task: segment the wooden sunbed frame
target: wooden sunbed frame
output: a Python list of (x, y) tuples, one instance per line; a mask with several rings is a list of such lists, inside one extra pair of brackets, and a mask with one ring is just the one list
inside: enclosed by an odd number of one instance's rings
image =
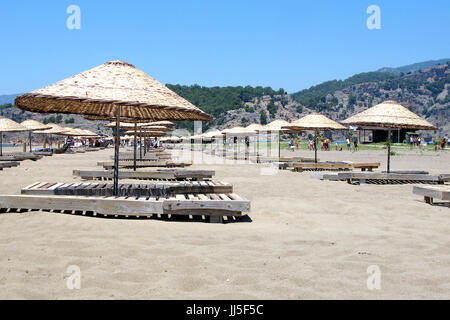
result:
[(337, 178), (340, 180), (347, 180), (348, 183), (354, 183), (361, 184), (365, 183), (380, 184), (403, 184), (414, 183), (437, 184), (443, 184), (446, 182), (450, 181), (449, 175), (438, 175), (416, 174), (378, 173), (351, 172), (347, 173), (338, 173)]
[(446, 186), (443, 185), (439, 186), (413, 186), (413, 194), (421, 195), (424, 196), (424, 201), (429, 204), (433, 204), (435, 199), (445, 200), (450, 201), (450, 186), (444, 185)]
[[(197, 170), (175, 169), (158, 169), (155, 171), (119, 171), (119, 179), (128, 179), (151, 180), (163, 179), (168, 180), (200, 180), (211, 179), (215, 172), (214, 170)], [(112, 180), (114, 175), (112, 170), (74, 170), (72, 174), (86, 180)]]
[(210, 223), (221, 223), (224, 217), (239, 217), (245, 215), (250, 209), (250, 201), (247, 200), (233, 193), (229, 194), (188, 194), (184, 195), (180, 194), (164, 197), (95, 197), (71, 196), (9, 195), (0, 195), (0, 212), (20, 212), (28, 210), (49, 210), (66, 213), (89, 215), (97, 216), (98, 214), (107, 217), (133, 217), (137, 218), (144, 217), (150, 218), (154, 215), (161, 217), (166, 214), (169, 217), (179, 215), (189, 216), (191, 218), (198, 216), (204, 219), (208, 215)]
[(330, 170), (335, 171), (344, 170), (361, 169), (361, 171), (367, 171), (365, 170), (371, 171), (376, 168), (380, 167), (380, 163), (331, 163), (324, 162), (322, 163), (292, 163), (291, 165), (295, 171), (300, 172), (307, 170)]
[[(119, 184), (119, 196), (138, 197), (153, 197), (151, 196), (160, 197), (175, 194), (220, 193), (233, 193), (233, 186), (229, 183), (218, 181), (177, 181), (175, 182), (154, 183), (140, 184)], [(92, 196), (113, 196), (113, 184), (103, 183), (82, 183), (78, 182), (74, 183), (50, 182), (37, 182), (21, 189), (21, 194), (34, 195), (69, 195)]]
[(43, 155), (40, 155), (32, 153), (12, 153), (10, 154), (5, 154), (2, 156), (0, 156), (0, 161), (17, 161), (30, 160), (35, 161), (39, 160), (43, 158)]
[[(137, 161), (136, 163), (136, 167), (142, 168), (149, 167), (166, 167), (170, 168), (175, 167), (184, 167), (192, 165), (192, 163), (175, 162), (169, 161)], [(131, 161), (120, 161), (119, 163), (119, 167), (126, 168), (132, 168), (135, 164)], [(114, 162), (98, 162), (98, 165), (102, 166), (107, 170), (111, 170), (114, 166)]]
[(5, 162), (0, 162), (0, 171), (6, 168), (10, 168), (19, 166), (20, 164), (20, 162), (12, 161), (7, 161)]

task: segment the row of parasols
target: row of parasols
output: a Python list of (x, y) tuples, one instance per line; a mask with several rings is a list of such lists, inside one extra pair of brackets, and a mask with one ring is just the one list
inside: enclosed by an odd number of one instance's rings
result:
[[(124, 61), (114, 60), (37, 90), (16, 97), (15, 104), (20, 109), (31, 112), (48, 113), (80, 114), (91, 117), (95, 120), (108, 120), (115, 121), (115, 132), (116, 142), (120, 139), (119, 133), (121, 122), (135, 123), (140, 122), (150, 122), (171, 120), (178, 121), (187, 120), (210, 121), (214, 119), (200, 109), (133, 65)], [(353, 119), (353, 125), (368, 125), (381, 126), (389, 129), (402, 127), (416, 129), (413, 127), (415, 119), (409, 119), (411, 113), (405, 107), (400, 111), (395, 103), (385, 103), (389, 105), (388, 111), (381, 115), (362, 113), (358, 115), (358, 119)], [(118, 195), (119, 143), (115, 143), (114, 170), (114, 194)], [(430, 129), (426, 126), (418, 126), (417, 129)], [(298, 129), (306, 130), (306, 126), (298, 127)], [(134, 132), (138, 132), (136, 124)], [(330, 128), (318, 128), (325, 130)]]

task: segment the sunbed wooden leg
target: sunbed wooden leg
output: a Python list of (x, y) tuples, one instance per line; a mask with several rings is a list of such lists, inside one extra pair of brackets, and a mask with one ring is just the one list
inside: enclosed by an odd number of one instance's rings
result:
[(222, 223), (222, 216), (216, 216), (212, 215), (211, 217), (210, 215), (210, 223)]
[(425, 203), (429, 204), (433, 204), (433, 199), (432, 197), (424, 196), (424, 199)]

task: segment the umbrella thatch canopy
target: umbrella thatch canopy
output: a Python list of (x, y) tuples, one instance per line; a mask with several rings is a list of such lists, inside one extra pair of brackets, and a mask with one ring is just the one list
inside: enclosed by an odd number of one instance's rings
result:
[(337, 122), (330, 119), (325, 116), (320, 114), (315, 113), (303, 117), (295, 121), (288, 125), (282, 128), (287, 129), (293, 131), (317, 130), (325, 131), (328, 130), (347, 130), (347, 128)]
[[(120, 129), (130, 129), (135, 128), (135, 123), (138, 128), (142, 127), (144, 123), (140, 123), (122, 122), (122, 120), (119, 124)], [(112, 128), (116, 128), (116, 122), (111, 122), (106, 125), (105, 126), (105, 127)]]
[(40, 131), (44, 130), (51, 129), (51, 127), (47, 125), (45, 125), (37, 121), (33, 120), (26, 120), (22, 122), (21, 125), (25, 127), (29, 130), (29, 149), (31, 153), (32, 151), (32, 131)]
[(33, 133), (38, 134), (53, 134), (66, 135), (66, 131), (67, 129), (61, 127), (55, 124), (49, 124), (47, 125), (51, 128), (50, 129), (37, 131), (33, 131)]
[(240, 135), (246, 132), (246, 129), (243, 127), (239, 126), (231, 128), (222, 130), (222, 134), (230, 136)]
[[(114, 60), (44, 88), (16, 97), (15, 105), (24, 110), (45, 113), (70, 113), (104, 117), (116, 117), (116, 122), (120, 123), (121, 116), (130, 119), (155, 121), (162, 120), (198, 120), (211, 121), (212, 117), (201, 110), (163, 85), (159, 82), (127, 62)], [(114, 180), (114, 194), (118, 195), (118, 178), (119, 148), (120, 142), (118, 126), (116, 132)]]
[(168, 127), (175, 127), (176, 125), (176, 124), (170, 121), (154, 121), (156, 122), (145, 123), (144, 122), (143, 127), (163, 126)]
[(140, 129), (140, 130), (145, 131), (173, 131), (173, 128), (169, 128), (165, 126), (158, 126), (154, 125), (156, 126), (149, 126), (151, 127), (143, 126)]
[(34, 131), (39, 131), (44, 130), (51, 129), (50, 125), (46, 125), (39, 122), (35, 120), (26, 120), (22, 122), (21, 125), (25, 127), (29, 130)]
[(21, 109), (33, 112), (54, 113), (70, 113), (97, 116), (114, 117), (116, 113), (116, 106), (121, 105), (121, 117), (154, 120), (199, 120), (210, 121), (212, 118), (183, 98), (179, 96), (156, 80), (127, 62), (114, 60), (51, 85), (17, 97), (14, 104)]
[(250, 133), (256, 133), (257, 130), (261, 130), (263, 129), (263, 125), (254, 123), (255, 124), (250, 124), (249, 126), (245, 127), (246, 131)]
[(402, 128), (416, 130), (436, 130), (436, 127), (424, 119), (420, 117), (403, 106), (394, 101), (386, 101), (355, 115), (341, 122), (342, 123), (348, 125), (363, 126), (367, 126), (389, 128)]
[(131, 136), (144, 137), (155, 137), (164, 136), (168, 133), (161, 131), (137, 131), (135, 135), (135, 132), (130, 130), (131, 131), (126, 131), (126, 134)]
[(206, 132), (203, 134), (202, 135), (203, 138), (212, 139), (210, 138), (222, 137), (223, 135), (221, 131), (217, 130), (211, 130), (213, 131)]
[(2, 155), (2, 138), (3, 132), (18, 132), (29, 131), (29, 129), (18, 123), (14, 121), (4, 117), (0, 117), (0, 155)]
[(290, 125), (290, 123), (284, 120), (276, 120), (272, 122), (262, 127), (263, 128), (256, 129), (256, 131), (261, 132), (289, 132), (289, 130), (287, 129), (283, 129), (283, 127)]
[(18, 123), (10, 119), (4, 117), (0, 117), (0, 132), (19, 132), (28, 131), (29, 129)]
[[(290, 130), (296, 132), (310, 130), (320, 131), (333, 130), (347, 130), (346, 127), (330, 119), (323, 115), (316, 113), (314, 113), (303, 117), (293, 122), (289, 125), (282, 128)], [(317, 163), (317, 133), (314, 137), (315, 143), (315, 163)]]
[(281, 148), (280, 137), (281, 133), (290, 133), (291, 131), (287, 129), (283, 129), (283, 127), (288, 126), (290, 123), (284, 120), (279, 119), (272, 122), (266, 125), (259, 129), (255, 129), (256, 132), (259, 133), (263, 132), (268, 133), (278, 133), (278, 157), (282, 156), (281, 155)]
[(390, 152), (391, 128), (401, 128), (417, 130), (436, 130), (437, 128), (428, 122), (395, 101), (386, 101), (355, 115), (341, 122), (343, 124), (361, 127), (367, 126), (385, 128), (388, 130), (387, 152), (387, 172), (390, 173)]

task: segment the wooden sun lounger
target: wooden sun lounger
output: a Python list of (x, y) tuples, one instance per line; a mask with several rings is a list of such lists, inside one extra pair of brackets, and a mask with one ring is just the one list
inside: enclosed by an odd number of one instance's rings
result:
[(20, 165), (20, 162), (10, 161), (6, 162), (0, 162), (0, 170), (4, 170), (2, 169), (16, 167)]
[(424, 196), (424, 201), (429, 204), (433, 204), (435, 198), (436, 199), (445, 200), (450, 201), (450, 186), (446, 185), (441, 185), (443, 186), (413, 186), (413, 194), (421, 195)]
[[(257, 156), (256, 159), (257, 163), (272, 162), (290, 162), (309, 163), (314, 163), (315, 159), (314, 158), (298, 157), (273, 157)], [(317, 160), (320, 161), (320, 159)]]
[(322, 163), (294, 163), (290, 164), (294, 169), (294, 171), (301, 172), (305, 170), (329, 170), (334, 171), (345, 170), (345, 171), (353, 169), (361, 169), (361, 171), (367, 171), (365, 170), (371, 171), (375, 168), (378, 168), (380, 165), (380, 163), (347, 163), (341, 162), (343, 163), (335, 162), (337, 163), (329, 162), (324, 162)]
[[(192, 163), (175, 162), (169, 161), (146, 161), (142, 162), (138, 161), (137, 160), (136, 167), (142, 168), (149, 167), (183, 167), (192, 165)], [(119, 167), (126, 168), (131, 168), (134, 166), (133, 162), (129, 161), (120, 161), (119, 163)], [(103, 166), (105, 170), (110, 170), (114, 167), (114, 163), (112, 162), (100, 162), (97, 164)]]
[(53, 154), (53, 152), (47, 151), (33, 151), (32, 153), (39, 156), (52, 156)]
[[(153, 197), (162, 197), (173, 194), (208, 193), (233, 193), (233, 186), (228, 183), (217, 181), (177, 181), (175, 182), (154, 183), (142, 184), (119, 184), (119, 196), (138, 197), (142, 196)], [(113, 184), (99, 183), (57, 183), (37, 182), (22, 189), (20, 193), (30, 195), (68, 195), (91, 196), (113, 196)]]
[(325, 163), (293, 163), (292, 166), (294, 171), (301, 172), (307, 170), (350, 170), (353, 168), (352, 164), (348, 163), (329, 163), (323, 162)]
[(43, 158), (43, 156), (32, 153), (15, 153), (13, 154), (9, 154), (1, 156), (0, 157), (0, 161), (18, 161), (29, 160), (36, 161)]
[(341, 180), (347, 180), (348, 183), (356, 183), (360, 184), (364, 183), (379, 184), (400, 184), (415, 183), (438, 184), (442, 184), (446, 181), (443, 175), (439, 176), (437, 175), (415, 174), (377, 173), (364, 173), (362, 172), (358, 173), (352, 172), (350, 173), (338, 173), (338, 178)]
[(75, 214), (91, 215), (95, 216), (100, 215), (107, 217), (134, 217), (136, 218), (145, 217), (149, 218), (156, 214), (159, 217), (166, 215), (170, 218), (174, 216), (182, 215), (187, 216), (191, 219), (195, 216), (204, 217), (209, 216), (212, 223), (221, 223), (224, 217), (239, 217), (245, 215), (250, 209), (250, 201), (247, 200), (233, 193), (228, 194), (181, 194), (164, 197), (99, 197), (67, 196), (11, 195), (0, 195), (0, 212), (21, 212), (25, 210), (49, 210)]
[[(185, 180), (189, 179), (194, 180), (200, 180), (211, 179), (215, 172), (214, 170), (192, 170), (172, 169), (170, 170), (158, 169), (155, 171), (119, 171), (119, 179), (128, 179), (151, 180), (163, 179), (166, 180)], [(95, 179), (98, 180), (112, 180), (114, 175), (112, 170), (105, 171), (95, 170), (74, 170), (73, 175), (81, 177), (82, 179), (91, 180)]]

